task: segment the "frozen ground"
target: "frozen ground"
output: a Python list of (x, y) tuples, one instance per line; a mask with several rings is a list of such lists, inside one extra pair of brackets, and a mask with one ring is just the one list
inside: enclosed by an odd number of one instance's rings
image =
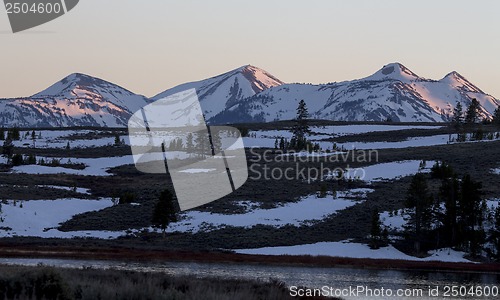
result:
[(420, 165), (422, 161), (414, 160), (404, 161), (386, 163), (378, 164), (361, 168), (354, 168), (345, 173), (345, 177), (349, 179), (357, 179), (369, 182), (374, 182), (388, 180), (396, 180), (402, 177), (413, 175), (419, 172), (430, 172), (430, 168), (436, 163), (433, 161), (428, 161), (422, 169)]
[(419, 258), (407, 255), (392, 246), (389, 246), (375, 250), (370, 249), (367, 245), (356, 243), (351, 243), (347, 241), (341, 242), (322, 242), (311, 244), (307, 244), (291, 246), (269, 247), (250, 249), (239, 249), (234, 251), (238, 253), (266, 255), (300, 255), (323, 256), (359, 258), (384, 259), (412, 260), (417, 261), (434, 261), (457, 262), (470, 262), (463, 257), (465, 253), (448, 249), (443, 249), (431, 251), (429, 257), (423, 258)]
[[(242, 201), (237, 204), (246, 208), (246, 213), (230, 215), (196, 211), (189, 211), (181, 214), (182, 220), (171, 224), (168, 229), (169, 232), (188, 232), (209, 231), (229, 226), (249, 228), (258, 225), (268, 225), (278, 227), (289, 225), (298, 226), (307, 225), (315, 221), (319, 221), (330, 215), (337, 213), (337, 212), (360, 203), (367, 193), (372, 192), (370, 189), (354, 189), (347, 192), (338, 192), (336, 196), (328, 195), (324, 198), (319, 198), (315, 195), (311, 195), (302, 199), (298, 202), (286, 204), (272, 209), (264, 209), (258, 208), (258, 203), (254, 203), (250, 201)], [(357, 198), (362, 200), (353, 200), (353, 198)]]
[[(111, 168), (123, 165), (134, 164), (133, 156), (129, 155), (130, 156), (114, 157), (92, 158), (65, 158), (61, 159), (61, 163), (67, 163), (69, 160), (73, 163), (77, 164), (82, 163), (86, 165), (86, 169), (80, 170), (61, 167), (54, 167), (35, 165), (25, 165), (13, 167), (12, 172), (16, 173), (35, 174), (59, 174), (59, 173), (80, 175), (101, 176), (109, 176), (113, 174), (106, 172)], [(49, 162), (50, 158), (43, 158)]]
[(115, 238), (124, 234), (123, 232), (95, 231), (85, 231), (63, 232), (56, 229), (61, 223), (70, 219), (75, 215), (87, 212), (101, 210), (113, 205), (111, 199), (90, 200), (74, 199), (69, 199), (47, 200), (20, 201), (7, 201), (7, 203), (2, 203), (0, 217), (0, 237), (27, 236), (49, 238), (97, 237), (98, 238)]
[[(427, 146), (444, 145), (449, 143), (449, 135), (435, 135), (437, 136), (415, 137), (404, 141), (394, 142), (359, 142), (337, 143), (333, 141), (322, 141), (325, 137), (322, 138), (317, 140), (313, 136), (311, 139), (319, 144), (322, 149), (332, 149), (333, 144), (335, 143), (337, 147), (341, 148), (344, 150), (354, 150), (383, 149), (397, 148), (420, 147)], [(244, 140), (245, 147), (261, 147), (274, 148), (275, 144), (275, 138), (266, 137), (257, 135), (257, 138), (249, 137), (245, 137)]]
[[(34, 145), (38, 148), (65, 148), (69, 142), (71, 148), (76, 148), (97, 147), (109, 145), (113, 145), (115, 141), (115, 137), (103, 137), (92, 139), (90, 135), (88, 139), (79, 139), (69, 140), (70, 135), (84, 135), (94, 132), (91, 130), (43, 130), (41, 131), (35, 130), (35, 140), (32, 139), (30, 131), (27, 137), (26, 132), (21, 130), (21, 140), (13, 141), (13, 144), (17, 147), (33, 147)], [(129, 140), (127, 135), (120, 135), (120, 140), (124, 140), (128, 145)]]
[(406, 220), (404, 219), (403, 214), (404, 213), (402, 209), (396, 211), (396, 214), (388, 212), (382, 212), (380, 215), (380, 219), (383, 225), (390, 228), (394, 230), (399, 230), (399, 231), (403, 230), (403, 226), (406, 224)]
[(90, 195), (90, 191), (89, 189), (76, 187), (75, 188), (64, 186), (46, 185), (38, 185), (38, 187), (41, 187), (64, 190), (71, 191), (82, 194)]

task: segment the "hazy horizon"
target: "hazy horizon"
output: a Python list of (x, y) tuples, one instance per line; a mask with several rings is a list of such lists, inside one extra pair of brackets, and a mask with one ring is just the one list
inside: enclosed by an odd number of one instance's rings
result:
[(287, 1), (281, 3), (257, 0), (250, 3), (221, 0), (217, 1), (167, 1), (153, 0), (142, 3), (130, 0), (112, 0), (106, 1), (88, 0), (81, 2), (75, 9), (59, 19), (23, 33), (12, 34), (3, 5), (0, 11), (0, 41), (2, 48), (0, 75), (1, 82), (0, 98), (23, 97), (37, 93), (72, 73), (83, 73), (115, 83), (136, 93), (150, 97), (179, 84), (205, 79), (248, 64), (261, 68), (285, 82), (321, 83), (346, 81), (369, 76), (388, 63), (400, 62), (421, 77), (438, 80), (452, 71), (457, 71), (488, 94), (500, 99), (500, 86), (496, 77), (500, 62), (497, 56), (500, 51), (498, 36), (500, 21), (496, 16), (500, 3), (492, 0), (479, 2), (459, 1), (421, 1), (415, 2), (388, 0), (376, 1), (363, 0), (347, 1)]

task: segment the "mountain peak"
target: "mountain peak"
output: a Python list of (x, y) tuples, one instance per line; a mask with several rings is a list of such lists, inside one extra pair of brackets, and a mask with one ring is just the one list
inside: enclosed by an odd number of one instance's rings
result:
[(266, 89), (284, 84), (283, 82), (266, 71), (260, 68), (256, 67), (252, 65), (246, 65), (239, 69), (243, 76), (249, 81), (254, 83), (253, 87), (255, 92), (258, 93)]
[(67, 97), (76, 89), (84, 89), (92, 91), (99, 88), (103, 89), (122, 90), (126, 94), (132, 95), (133, 93), (125, 89), (107, 81), (102, 79), (85, 74), (81, 73), (72, 73), (44, 90), (32, 96), (34, 98), (50, 98), (58, 96), (63, 96)]
[(83, 86), (101, 85), (104, 84), (111, 84), (111, 83), (102, 79), (85, 74), (81, 73), (72, 73), (61, 80), (60, 82), (64, 84), (70, 83), (74, 83)]
[(451, 79), (462, 80), (467, 81), (467, 79), (459, 73), (457, 71), (453, 71), (449, 73), (442, 79)]
[(207, 119), (212, 117), (216, 114), (222, 112), (226, 107), (231, 106), (246, 98), (250, 97), (267, 89), (284, 84), (284, 83), (263, 69), (250, 65), (245, 65), (225, 73), (204, 80), (182, 84), (167, 90), (153, 97), (153, 101), (158, 100), (182, 91), (193, 88), (196, 89), (201, 105)]
[(459, 87), (471, 92), (481, 93), (485, 93), (483, 91), (466, 79), (466, 78), (456, 71), (451, 71), (453, 72), (448, 73), (444, 78), (439, 81), (443, 83), (444, 83), (456, 88)]
[(364, 79), (367, 80), (378, 81), (390, 79), (397, 80), (405, 82), (414, 81), (421, 79), (420, 77), (400, 63), (396, 62), (395, 63), (391, 63), (384, 66), (378, 71), (372, 75)]

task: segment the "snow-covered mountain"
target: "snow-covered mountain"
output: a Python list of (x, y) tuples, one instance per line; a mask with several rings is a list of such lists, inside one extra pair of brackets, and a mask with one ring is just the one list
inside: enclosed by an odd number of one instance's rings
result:
[(250, 122), (265, 122), (295, 118), (297, 104), (301, 99), (305, 100), (312, 118), (343, 121), (381, 121), (389, 118), (394, 121), (417, 122), (438, 122), (447, 121), (458, 101), (466, 108), (474, 97), (480, 101), (483, 117), (490, 117), (500, 101), (487, 94), (456, 72), (451, 72), (440, 80), (431, 80), (419, 76), (401, 64), (394, 63), (385, 66), (370, 76), (357, 80), (317, 85), (309, 84), (286, 84), (264, 70), (248, 65), (205, 80), (183, 84), (167, 90), (150, 99), (136, 94), (109, 82), (83, 74), (72, 74), (43, 91), (30, 97), (0, 100), (0, 126), (9, 127), (16, 125), (22, 127), (59, 127), (82, 126), (109, 127), (126, 127), (129, 117), (142, 107), (152, 102), (182, 91), (195, 88), (205, 116), (209, 124), (220, 124)]
[(473, 98), (477, 98), (481, 103), (483, 116), (490, 117), (500, 101), (482, 91), (456, 72), (452, 72), (439, 81), (426, 79), (417, 75), (401, 64), (393, 63), (384, 67), (372, 75), (362, 79), (321, 85), (299, 84), (286, 84), (271, 88), (232, 105), (208, 121), (213, 124), (245, 122), (266, 122), (277, 120), (294, 119), (296, 112), (296, 108), (300, 100), (305, 99), (312, 118), (345, 121), (382, 121), (389, 118), (394, 121), (417, 122), (439, 122), (448, 121), (457, 102), (461, 102), (463, 107), (467, 107)]
[(16, 126), (23, 127), (60, 127), (83, 126), (108, 127), (125, 127), (131, 115), (139, 109), (149, 103), (148, 98), (136, 94), (109, 82), (83, 74), (72, 74), (56, 83), (45, 90), (30, 97), (0, 100), (0, 125), (7, 127)]
[(194, 88), (197, 90), (198, 97), (206, 119), (210, 119), (217, 114), (238, 103), (242, 100), (250, 97), (272, 87), (280, 86), (284, 83), (267, 72), (259, 68), (249, 65), (247, 65), (231, 71), (205, 80), (183, 84), (167, 90), (153, 97), (152, 100), (157, 100), (171, 95), (180, 92)]

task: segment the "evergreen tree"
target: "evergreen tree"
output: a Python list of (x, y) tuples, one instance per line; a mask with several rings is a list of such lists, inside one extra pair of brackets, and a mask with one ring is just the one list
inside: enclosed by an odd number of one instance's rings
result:
[(5, 130), (2, 126), (2, 128), (0, 128), (0, 140), (5, 140)]
[(186, 146), (186, 150), (188, 153), (192, 153), (194, 151), (193, 136), (193, 135), (190, 131), (187, 136)]
[(196, 132), (195, 143), (195, 151), (197, 155), (203, 158), (204, 158), (208, 155), (211, 155), (211, 147), (210, 142), (208, 136), (205, 132), (201, 131), (203, 132)]
[(19, 166), (23, 164), (24, 163), (23, 156), (20, 154), (15, 154), (14, 156), (13, 154), (12, 161), (12, 165), (15, 166)]
[(471, 125), (469, 124), (474, 124), (478, 122), (479, 118), (480, 108), (480, 104), (478, 100), (474, 98), (471, 102), (466, 112), (465, 119), (465, 123)]
[(457, 104), (453, 111), (452, 124), (457, 130), (460, 128), (463, 123), (463, 108), (461, 102), (457, 102)]
[(18, 127), (16, 125), (13, 129), (12, 127), (11, 134), (12, 141), (13, 140), (20, 140), (20, 131)]
[(169, 190), (164, 190), (160, 195), (159, 199), (154, 209), (153, 214), (152, 222), (153, 226), (161, 228), (161, 229), (165, 237), (165, 232), (168, 226), (172, 222), (176, 222), (177, 218), (173, 195)]
[(327, 188), (326, 184), (322, 184), (320, 188), (319, 194), (318, 197), (321, 198), (325, 198), (327, 195)]
[(492, 119), (493, 124), (499, 127), (500, 127), (500, 106), (498, 106), (495, 110), (493, 116), (493, 121)]
[(181, 151), (183, 148), (183, 142), (181, 138), (177, 138), (176, 141), (175, 148), (177, 151)]
[(378, 211), (379, 210), (374, 210), (372, 214), (371, 226), (370, 235), (370, 248), (373, 249), (379, 249), (380, 247), (380, 243), (382, 239), (382, 227), (381, 229), (382, 224), (380, 220), (380, 215)]
[(36, 156), (33, 154), (29, 154), (26, 160), (25, 159), (26, 164), (31, 165), (37, 164), (36, 163)]
[(427, 184), (425, 177), (422, 173), (417, 173), (412, 179), (410, 186), (407, 193), (406, 206), (408, 209), (409, 220), (405, 229), (410, 238), (414, 243), (414, 250), (417, 254), (421, 252), (421, 245), (425, 235), (430, 229), (432, 221), (432, 213), (433, 199), (429, 194)]
[(222, 142), (219, 131), (217, 130), (213, 130), (212, 128), (211, 134), (213, 149), (213, 154), (217, 155), (219, 153), (222, 151)]
[(439, 193), (441, 198), (444, 202), (445, 212), (442, 217), (442, 221), (447, 240), (449, 246), (457, 246), (457, 209), (458, 201), (460, 194), (460, 184), (458, 179), (455, 175), (451, 178), (448, 178), (443, 180)]
[(4, 141), (2, 149), (2, 154), (10, 160), (12, 158), (14, 146), (11, 138), (9, 137)]
[(34, 129), (31, 134), (31, 139), (34, 140), (36, 139), (36, 134)]
[(457, 210), (458, 218), (458, 229), (461, 239), (463, 247), (470, 252), (470, 254), (474, 256), (479, 254), (479, 248), (483, 241), (484, 237), (484, 231), (482, 228), (482, 217), (483, 213), (481, 205), (481, 192), (482, 184), (471, 179), (470, 175), (465, 175), (461, 182), (461, 191)]
[(168, 150), (170, 151), (174, 151), (176, 146), (175, 140), (171, 140), (169, 144)]
[(114, 145), (116, 146), (120, 146), (121, 144), (120, 136), (117, 134), (115, 134)]
[(497, 206), (494, 216), (494, 227), (493, 227), (491, 235), (492, 243), (494, 247), (494, 257), (495, 261), (500, 262), (500, 206)]
[(305, 101), (301, 100), (297, 108), (296, 125), (292, 129), (293, 137), (290, 143), (291, 148), (294, 148), (298, 150), (302, 150), (306, 148), (307, 144), (306, 135), (311, 132), (308, 123), (309, 113)]

